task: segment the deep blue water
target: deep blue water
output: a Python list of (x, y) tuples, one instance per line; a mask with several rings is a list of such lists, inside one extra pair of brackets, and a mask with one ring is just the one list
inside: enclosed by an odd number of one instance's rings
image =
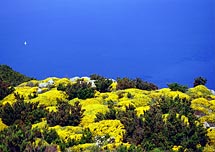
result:
[[(41, 79), (51, 76), (63, 77), (84, 76), (88, 76), (93, 73), (97, 73), (104, 76), (113, 78), (120, 77), (140, 77), (147, 81), (155, 83), (160, 87), (166, 87), (166, 83), (175, 82), (187, 85), (191, 87), (195, 77), (202, 76), (208, 79), (207, 87), (215, 89), (215, 0), (120, 0), (35, 0), (20, 0), (18, 1), (2, 1), (0, 5), (0, 64), (7, 64), (15, 70), (25, 74), (31, 76)], [(27, 45), (23, 45), (26, 40)]]

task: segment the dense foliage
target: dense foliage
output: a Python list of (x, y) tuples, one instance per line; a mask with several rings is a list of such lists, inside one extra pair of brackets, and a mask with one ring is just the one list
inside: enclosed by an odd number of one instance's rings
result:
[(59, 125), (64, 126), (77, 126), (80, 122), (83, 115), (84, 110), (81, 109), (81, 106), (79, 102), (75, 102), (74, 106), (73, 106), (68, 103), (69, 102), (63, 101), (58, 100), (57, 107), (57, 112), (51, 111), (53, 112), (48, 113), (47, 118), (47, 123), (51, 126)]
[(10, 94), (14, 91), (14, 88), (13, 87), (9, 87), (11, 86), (7, 83), (0, 80), (0, 100), (1, 100), (5, 97)]
[(188, 87), (183, 85), (181, 85), (177, 83), (171, 83), (166, 85), (168, 85), (168, 89), (169, 88), (173, 91), (179, 91), (185, 93), (188, 89)]
[(155, 84), (144, 81), (140, 78), (137, 78), (133, 80), (128, 78), (118, 78), (117, 81), (117, 89), (120, 90), (126, 89), (129, 88), (135, 88), (143, 90), (149, 90), (147, 91), (153, 90), (157, 90), (158, 88)]
[(100, 92), (110, 92), (110, 86), (113, 82), (113, 81), (104, 77), (94, 74), (89, 77), (93, 80), (95, 80), (95, 82), (94, 82), (96, 86), (96, 90)]
[(16, 86), (24, 82), (26, 82), (33, 79), (35, 78), (31, 78), (24, 75), (20, 73), (15, 71), (10, 67), (6, 65), (0, 65), (0, 80), (10, 84), (12, 86)]
[(190, 151), (201, 151), (208, 141), (207, 132), (201, 124), (197, 125), (198, 120), (190, 106), (191, 102), (185, 98), (181, 100), (178, 96), (175, 99), (162, 97), (160, 103), (156, 103), (150, 106), (150, 110), (146, 111), (142, 116), (138, 117), (135, 110), (135, 107), (131, 106), (126, 107), (126, 111), (115, 111), (114, 106), (108, 107), (111, 109), (105, 114), (98, 113), (95, 121), (98, 121), (106, 119), (119, 119), (124, 126), (126, 130), (123, 141), (131, 143), (137, 146), (141, 145), (142, 149), (148, 151), (158, 148), (162, 150), (167, 151), (171, 149), (175, 145), (180, 145), (180, 149), (184, 151), (186, 149)]
[(199, 85), (205, 85), (207, 83), (207, 79), (206, 79), (203, 77), (199, 77), (195, 78), (193, 85), (195, 87)]
[(41, 119), (42, 118), (46, 116), (47, 112), (44, 108), (43, 106), (38, 106), (39, 104), (39, 102), (34, 103), (26, 102), (25, 102), (23, 97), (22, 97), (18, 94), (14, 94), (16, 98), (17, 101), (15, 102), (11, 105), (10, 103), (6, 103), (5, 105), (1, 105), (0, 110), (0, 118), (2, 118), (3, 123), (4, 123), (9, 126), (15, 123), (17, 124), (20, 123), (24, 123), (26, 124), (39, 122)]
[(72, 85), (70, 84), (66, 86), (62, 85), (64, 84), (59, 84), (58, 88), (56, 89), (63, 91), (65, 91), (68, 95), (68, 99), (70, 100), (74, 98), (85, 99), (94, 97), (94, 90), (91, 86), (91, 83), (88, 83), (80, 80), (76, 83)]

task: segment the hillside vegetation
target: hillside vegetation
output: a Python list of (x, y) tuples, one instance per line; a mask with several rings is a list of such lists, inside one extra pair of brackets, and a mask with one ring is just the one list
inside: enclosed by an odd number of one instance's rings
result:
[[(196, 152), (200, 151), (211, 152), (215, 150), (215, 95), (199, 81), (195, 83), (195, 87), (188, 88), (179, 84), (168, 84), (169, 88), (158, 89), (157, 85), (139, 79), (119, 78), (116, 80), (110, 79), (94, 74), (89, 77), (61, 78), (52, 77), (44, 80), (31, 80), (22, 83), (16, 86), (12, 90), (10, 85), (0, 85), (0, 90), (8, 90), (7, 94), (0, 100), (0, 151), (94, 151), (127, 151), (131, 152), (146, 151), (160, 152), (165, 151), (179, 151)], [(7, 82), (1, 81), (6, 84)]]

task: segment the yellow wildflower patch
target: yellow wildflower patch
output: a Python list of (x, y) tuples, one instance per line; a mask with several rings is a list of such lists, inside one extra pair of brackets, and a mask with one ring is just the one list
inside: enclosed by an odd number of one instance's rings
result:
[(111, 136), (109, 137), (113, 137), (115, 138), (115, 142), (118, 143), (118, 142), (122, 142), (123, 138), (123, 133), (124, 135), (125, 131), (123, 124), (119, 121), (121, 120), (102, 120), (102, 121), (94, 123), (89, 124), (89, 125), (85, 127), (88, 128), (89, 128), (92, 133), (94, 137), (97, 136), (102, 136), (108, 134)]
[(96, 146), (95, 143), (87, 143), (85, 144), (80, 144), (72, 147), (68, 149), (69, 151), (74, 152), (83, 152), (81, 151), (88, 152), (92, 152), (94, 147)]
[(96, 119), (96, 115), (99, 111), (101, 113), (105, 113), (109, 110), (108, 109), (107, 105), (97, 104), (91, 104), (87, 105), (87, 104), (81, 108), (86, 110), (84, 112), (84, 117), (82, 118), (81, 123), (80, 125), (83, 126), (87, 125), (93, 122), (94, 122), (95, 117)]
[(136, 111), (138, 118), (141, 114), (145, 114), (143, 113), (147, 111), (150, 109), (150, 106), (145, 106), (143, 107), (139, 107), (134, 110)]
[(46, 106), (55, 106), (57, 103), (57, 99), (64, 100), (66, 100), (67, 96), (66, 93), (65, 93), (61, 91), (59, 91), (55, 88), (52, 89), (44, 93), (40, 94), (37, 95), (39, 96), (31, 100), (31, 102), (39, 102), (39, 104), (42, 104)]
[(1, 131), (8, 127), (7, 125), (2, 122), (1, 117), (0, 120), (0, 131)]
[(58, 125), (57, 126), (51, 127), (48, 128), (51, 129), (55, 129), (60, 138), (64, 140), (66, 143), (68, 139), (75, 139), (77, 141), (81, 139), (82, 135), (82, 129), (84, 128), (77, 126), (66, 126), (62, 127)]
[(190, 98), (196, 99), (194, 98), (199, 98), (203, 97), (204, 98), (211, 95), (212, 94), (210, 90), (206, 87), (203, 85), (199, 85), (193, 88), (190, 88), (187, 92), (188, 95), (192, 97)]
[(177, 152), (178, 151), (179, 151), (182, 146), (175, 146), (177, 145), (173, 146), (172, 150)]

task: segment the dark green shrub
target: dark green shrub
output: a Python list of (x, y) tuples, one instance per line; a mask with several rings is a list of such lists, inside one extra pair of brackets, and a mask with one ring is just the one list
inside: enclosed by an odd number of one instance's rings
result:
[(203, 77), (199, 77), (195, 78), (193, 85), (194, 87), (200, 85), (205, 85), (207, 83), (207, 79), (206, 79)]
[(137, 146), (133, 144), (129, 147), (122, 145), (120, 145), (120, 146), (116, 148), (116, 152), (143, 152), (143, 149), (139, 146)]
[(130, 88), (135, 88), (136, 86), (135, 82), (132, 80), (128, 78), (117, 78), (117, 90), (122, 90)]
[(31, 78), (24, 75), (20, 73), (15, 71), (10, 67), (6, 65), (0, 65), (0, 80), (4, 81), (4, 82), (8, 83), (12, 86), (16, 86), (24, 82), (26, 82), (30, 80), (32, 80), (35, 78)]
[(144, 81), (140, 78), (137, 78), (133, 80), (128, 78), (117, 78), (117, 89), (120, 90), (126, 89), (129, 88), (135, 88), (143, 90), (149, 90), (147, 91), (153, 90), (157, 90), (158, 88), (155, 84)]
[(100, 92), (110, 92), (110, 86), (113, 82), (113, 81), (107, 78), (103, 77), (99, 75), (94, 74), (90, 76), (91, 80), (95, 80), (95, 82), (94, 82), (96, 86), (96, 90)]
[(40, 129), (34, 128), (36, 129), (31, 130), (31, 126), (17, 125), (12, 125), (0, 132), (0, 151), (9, 152), (21, 152), (26, 150), (27, 149), (37, 149), (41, 151), (44, 151), (46, 147), (41, 145), (40, 148), (38, 147), (33, 146), (33, 142), (35, 142), (36, 138), (41, 138), (42, 136), (39, 130)]
[(1, 100), (5, 97), (10, 94), (14, 91), (14, 89), (12, 86), (11, 88), (9, 84), (4, 82), (0, 80), (0, 100)]
[(173, 91), (179, 91), (185, 93), (188, 89), (188, 87), (183, 85), (181, 85), (177, 83), (171, 83), (166, 85), (168, 85), (168, 88), (172, 89), (170, 90)]
[(104, 77), (97, 74), (92, 74), (91, 76), (90, 74), (90, 79), (93, 80), (99, 80), (104, 78)]
[(24, 102), (24, 99), (17, 94), (15, 94), (17, 101), (11, 105), (8, 103), (5, 104), (0, 107), (0, 118), (2, 118), (3, 123), (5, 123), (7, 125), (11, 125), (15, 123), (27, 123), (25, 124), (32, 123), (30, 124), (35, 123), (41, 121), (41, 118), (44, 118), (47, 114), (47, 112), (43, 106), (38, 106), (39, 104), (39, 102), (36, 103)]
[(92, 143), (94, 142), (92, 136), (93, 138), (93, 136), (89, 128), (87, 128), (83, 130), (83, 134), (80, 140), (77, 144), (78, 145), (79, 144)]
[[(169, 98), (161, 98), (161, 101), (150, 106), (150, 110), (146, 111), (142, 116), (138, 117), (134, 109), (136, 109), (131, 106), (126, 108), (126, 111), (118, 111), (116, 114), (116, 119), (120, 120), (123, 125), (124, 125), (126, 132), (123, 139), (123, 142), (128, 142), (135, 145), (141, 145), (142, 149), (146, 151), (155, 151), (155, 149), (159, 149), (161, 151), (167, 151), (171, 150), (174, 145), (180, 145), (183, 152), (186, 148), (190, 151), (202, 151), (202, 147), (204, 147), (208, 140), (207, 133), (207, 129), (203, 128), (202, 124), (196, 126), (196, 122), (200, 123), (196, 116), (194, 115), (194, 111), (190, 108), (191, 101), (184, 99), (177, 98), (173, 99)], [(189, 124), (188, 124), (182, 120), (181, 116), (185, 116), (189, 119)], [(164, 119), (163, 114), (168, 114), (168, 118)], [(196, 146), (201, 144), (201, 147)]]
[(112, 101), (108, 101), (108, 105), (109, 111), (108, 110), (105, 114), (98, 112), (96, 115), (96, 117), (94, 121), (97, 122), (101, 121), (102, 120), (115, 120), (116, 118), (117, 110), (114, 109), (114, 102)]
[(73, 106), (71, 105), (67, 102), (58, 100), (57, 105), (57, 112), (52, 112), (48, 113), (46, 120), (47, 118), (47, 123), (51, 126), (59, 125), (64, 126), (75, 126), (79, 125), (80, 122), (83, 115), (84, 110), (81, 109), (81, 106), (79, 102), (75, 102), (75, 105)]
[(135, 88), (143, 90), (148, 90), (149, 91), (153, 90), (157, 90), (158, 88), (155, 84), (144, 81), (140, 78), (137, 78), (134, 80), (135, 84)]
[(91, 86), (91, 83), (89, 83), (82, 81), (78, 81), (76, 84), (64, 86), (65, 85), (61, 84), (57, 87), (58, 90), (65, 91), (68, 95), (69, 96), (68, 99), (70, 100), (74, 98), (85, 99), (94, 97), (94, 90)]

